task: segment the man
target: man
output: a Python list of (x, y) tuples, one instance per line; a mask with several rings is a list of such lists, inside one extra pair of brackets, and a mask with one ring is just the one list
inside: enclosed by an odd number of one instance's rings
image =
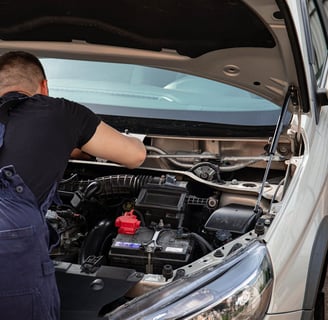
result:
[(103, 122), (87, 108), (76, 103), (62, 99), (49, 97), (46, 77), (40, 61), (34, 56), (25, 52), (18, 51), (6, 53), (0, 57), (0, 199), (0, 319), (52, 320), (59, 319), (59, 299), (54, 274), (54, 268), (48, 254), (49, 246), (49, 233), (44, 216), (51, 203), (55, 201), (56, 187), (62, 176), (72, 151), (77, 148), (88, 154), (118, 163), (130, 168), (138, 167), (144, 161), (146, 154), (144, 144), (136, 138), (123, 135)]

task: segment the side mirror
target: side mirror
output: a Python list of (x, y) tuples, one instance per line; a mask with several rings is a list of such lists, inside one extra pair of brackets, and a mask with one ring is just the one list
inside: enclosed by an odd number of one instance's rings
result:
[(318, 88), (316, 94), (316, 98), (318, 106), (319, 107), (326, 105), (328, 105), (328, 91), (327, 89), (323, 87), (324, 88)]
[(322, 106), (328, 105), (328, 92), (326, 88), (325, 87), (321, 87), (316, 89), (316, 101), (315, 116), (316, 124), (318, 124), (319, 120), (320, 110)]

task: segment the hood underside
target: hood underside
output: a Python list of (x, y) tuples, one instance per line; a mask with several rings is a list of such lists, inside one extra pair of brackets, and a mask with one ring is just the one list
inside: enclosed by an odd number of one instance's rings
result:
[(88, 59), (142, 64), (175, 70), (201, 76), (237, 86), (262, 96), (277, 104), (282, 105), (285, 93), (290, 84), (298, 85), (293, 57), (282, 15), (274, 0), (210, 0), (198, 1), (194, 0), (140, 1), (131, 0), (79, 2), (71, 0), (67, 1), (54, 1), (44, 0), (29, 2), (12, 1), (0, 3), (0, 51), (19, 49), (28, 50), (42, 56)]
[(52, 1), (46, 4), (42, 1), (34, 1), (21, 11), (25, 13), (17, 17), (17, 9), (6, 5), (2, 5), (1, 12), (0, 32), (2, 40), (10, 40), (65, 41), (80, 40), (92, 43), (157, 51), (164, 49), (171, 49), (182, 55), (194, 58), (215, 50), (238, 47), (256, 47), (271, 48), (275, 46), (275, 41), (272, 35), (266, 27), (244, 3), (239, 1), (192, 1), (188, 0), (180, 1), (173, 0), (167, 1), (140, 1), (122, 0), (120, 1), (106, 1), (86, 2), (66, 1), (61, 3)]

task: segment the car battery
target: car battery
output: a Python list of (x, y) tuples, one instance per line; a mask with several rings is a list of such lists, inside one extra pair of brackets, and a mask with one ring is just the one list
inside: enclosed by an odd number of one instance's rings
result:
[(118, 234), (114, 240), (109, 253), (109, 257), (110, 265), (133, 268), (140, 272), (146, 272), (146, 266), (151, 263), (153, 272), (158, 274), (162, 273), (163, 266), (169, 264), (175, 269), (180, 267), (190, 262), (193, 250), (194, 243), (193, 239), (182, 239), (178, 237), (176, 230), (170, 229), (163, 229), (159, 231), (144, 227), (140, 227), (135, 234), (131, 235), (125, 234)]

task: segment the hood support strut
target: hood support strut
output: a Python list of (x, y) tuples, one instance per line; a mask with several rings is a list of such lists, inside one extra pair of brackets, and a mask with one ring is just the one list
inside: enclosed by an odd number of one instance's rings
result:
[(274, 134), (271, 143), (269, 151), (269, 157), (261, 185), (261, 187), (256, 204), (254, 208), (254, 212), (256, 213), (257, 218), (259, 218), (263, 211), (260, 205), (261, 200), (263, 195), (264, 185), (267, 180), (270, 168), (272, 163), (273, 157), (276, 152), (282, 130), (283, 129), (284, 119), (286, 115), (290, 101), (291, 101), (294, 106), (298, 105), (298, 98), (296, 86), (292, 85), (289, 87), (285, 97), (281, 112), (276, 125)]

